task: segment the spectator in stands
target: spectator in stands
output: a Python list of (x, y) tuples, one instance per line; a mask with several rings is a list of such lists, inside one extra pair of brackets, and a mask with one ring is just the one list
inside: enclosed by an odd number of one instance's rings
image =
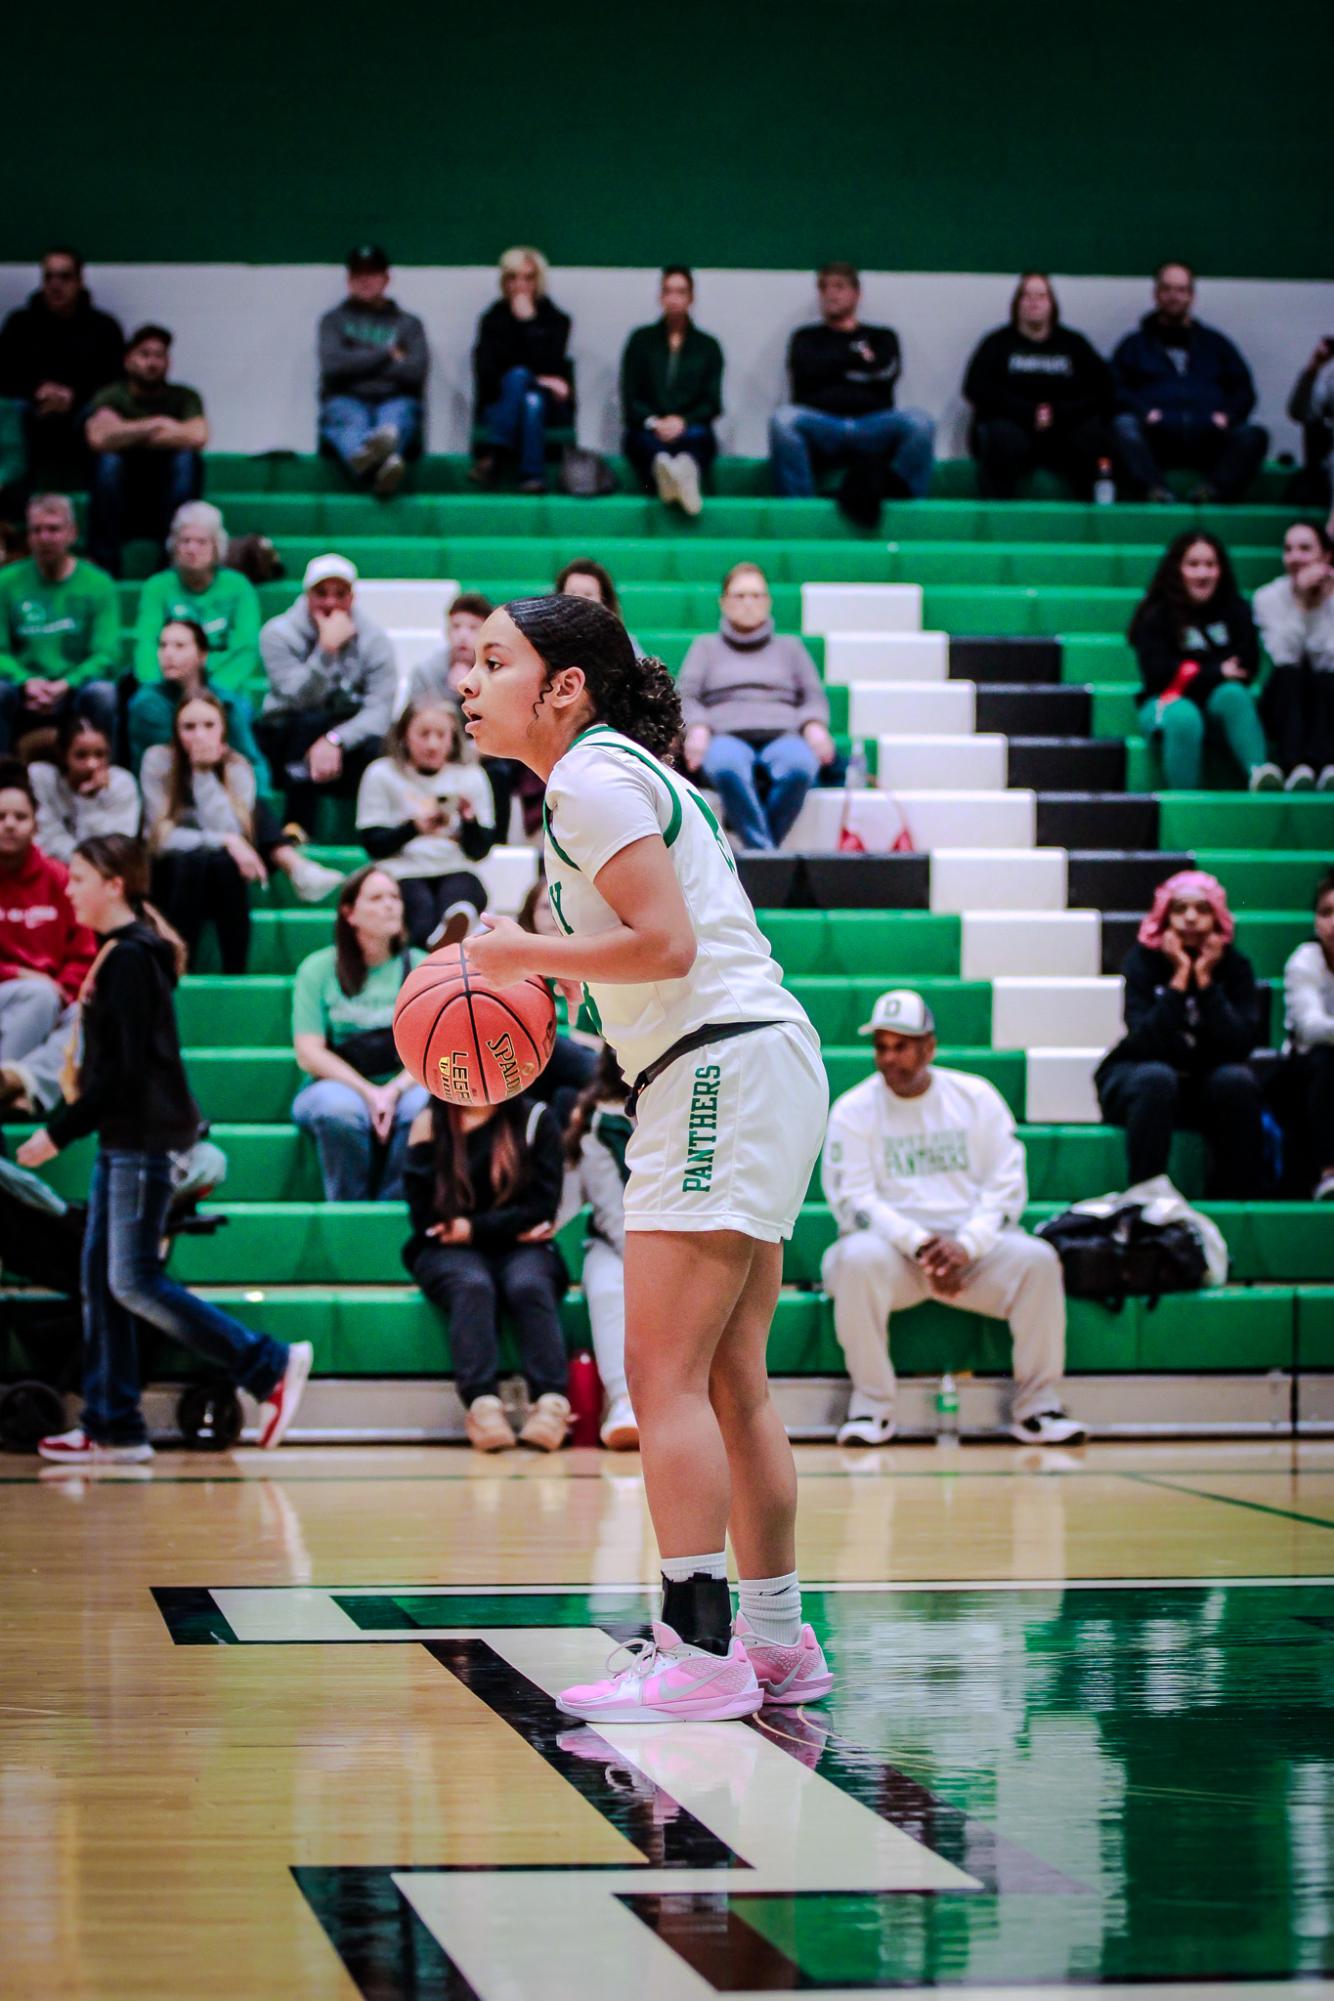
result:
[[(151, 745), (172, 743), (176, 715), (182, 702), (212, 689), (209, 674), (212, 658), (204, 628), (191, 618), (171, 618), (162, 626), (156, 644), (157, 678), (149, 687), (139, 689), (128, 704), (127, 721), (131, 768), (140, 771), (145, 753)], [(251, 705), (245, 697), (217, 691), (227, 717), (228, 742), (254, 767), (261, 790), (268, 786), (268, 765), (254, 738)]]
[(1084, 336), (1064, 327), (1050, 277), (1031, 271), (1021, 276), (1012, 299), (1008, 324), (989, 333), (974, 352), (965, 375), (963, 393), (974, 409), (972, 449), (978, 462), (978, 489), (984, 498), (1012, 499), (1019, 479), (1040, 465), (1061, 473), (1079, 498), (1090, 499), (1100, 460), (1109, 454), (1113, 386), (1109, 367)]
[[(553, 593), (580, 596), (603, 605), (625, 624), (624, 611), (614, 581), (608, 569), (596, 559), (586, 557), (569, 560), (559, 571), (553, 585)], [(637, 655), (643, 651), (632, 633), (631, 642)]]
[(1264, 1152), (1260, 1085), (1247, 1060), (1259, 1039), (1258, 1002), (1251, 962), (1233, 943), (1235, 925), (1222, 885), (1212, 875), (1187, 869), (1162, 882), (1123, 965), (1125, 1036), (1104, 1058), (1094, 1079), (1104, 1119), (1126, 1130), (1129, 1182), (1136, 1185), (1167, 1172), (1173, 1131), (1183, 1127), (1203, 1132), (1211, 1154), (1208, 1191), (1214, 1198), (1248, 1200), (1263, 1194)]
[(677, 265), (664, 268), (660, 288), (661, 319), (632, 331), (622, 355), (620, 379), (625, 453), (645, 487), (656, 487), (663, 504), (677, 503), (688, 516), (698, 516), (702, 508), (700, 481), (717, 455), (717, 442), (713, 427), (722, 410), (723, 353), (719, 342), (693, 323), (694, 279), (689, 267)]
[(96, 940), (77, 920), (68, 896), (66, 863), (47, 856), (36, 842), (36, 799), (28, 773), (15, 759), (0, 760), (0, 1108), (0, 1116), (12, 1119), (50, 1110), (61, 1103), (61, 1074), (77, 1018), (77, 1000), (96, 950)]
[(1261, 710), (1289, 790), (1334, 791), (1334, 544), (1327, 530), (1306, 522), (1296, 522), (1284, 534), (1282, 575), (1254, 592), (1253, 609), (1263, 647), (1274, 665), (1262, 695)]
[(1315, 938), (1296, 947), (1286, 962), (1284, 978), (1288, 1065), (1296, 1115), (1294, 1136), (1307, 1173), (1313, 1178), (1313, 1200), (1334, 1200), (1334, 871), (1327, 869), (1316, 886), (1314, 913)]
[(446, 612), (444, 644), (424, 658), (412, 671), (409, 683), (409, 700), (446, 699), (461, 707), (459, 690), (475, 662), (476, 636), (494, 607), (484, 595), (474, 592), (461, 592), (453, 599)]
[(821, 1269), (852, 1385), (848, 1416), (838, 1435), (839, 1444), (883, 1445), (894, 1437), (896, 1382), (886, 1340), (888, 1316), (930, 1299), (1009, 1322), (1014, 1345), (1015, 1389), (1009, 1432), (1023, 1443), (1082, 1444), (1085, 1429), (1064, 1411), (1057, 1393), (1065, 1363), (1065, 1299), (1057, 1253), (1019, 1228), (1027, 1200), (1026, 1161), (1008, 1106), (986, 1079), (933, 1065), (937, 1046), (933, 1014), (917, 992), (901, 988), (881, 995), (859, 1034), (872, 1036), (876, 1074), (838, 1098), (831, 1108), (822, 1165), (823, 1188), (840, 1232)]
[(402, 483), (406, 459), (419, 446), (423, 423), (423, 402), (430, 355), (422, 321), (389, 298), (390, 267), (386, 252), (369, 243), (350, 251), (347, 261), (347, 296), (321, 318), (318, 333), (320, 377), (320, 437), (356, 483), (369, 482), (376, 496), (390, 499)]
[(1187, 529), (1169, 544), (1127, 631), (1140, 670), (1139, 717), (1144, 733), (1160, 745), (1165, 786), (1172, 790), (1197, 790), (1201, 783), (1206, 735), (1224, 744), (1252, 790), (1281, 787), (1283, 774), (1269, 760), (1253, 687), (1259, 664), (1258, 641), (1250, 608), (1237, 588), (1227, 550), (1214, 535)]
[(163, 326), (147, 323), (132, 334), (125, 350), (123, 379), (97, 392), (90, 405), (84, 434), (94, 455), (88, 543), (95, 559), (114, 576), (120, 576), (123, 541), (142, 536), (161, 548), (178, 507), (198, 497), (202, 484), (202, 453), (210, 437), (202, 401), (196, 389), (167, 380), (173, 335)]
[(83, 490), (89, 482), (90, 462), (84, 431), (87, 406), (94, 395), (121, 375), (124, 341), (119, 321), (95, 307), (85, 285), (82, 258), (64, 246), (49, 249), (42, 258), (40, 287), (29, 295), (27, 303), (11, 312), (0, 329), (0, 394), (23, 404), (29, 489)]
[(407, 945), (402, 897), (396, 881), (372, 863), (346, 879), (339, 894), (333, 945), (308, 956), (297, 970), (293, 996), (293, 1030), (296, 1061), (310, 1079), (293, 1103), (296, 1126), (314, 1136), (327, 1200), (403, 1199), (403, 1173), (412, 1121), (428, 1102), (427, 1094), (400, 1066), (391, 1036), (393, 1011), (402, 980), (423, 955)]
[(78, 1427), (40, 1441), (39, 1453), (49, 1460), (68, 1463), (151, 1459), (140, 1403), (138, 1323), (144, 1322), (220, 1366), (260, 1402), (260, 1445), (277, 1446), (294, 1417), (314, 1358), (309, 1342), (289, 1347), (248, 1329), (165, 1276), (162, 1247), (165, 1220), (173, 1192), (173, 1156), (195, 1145), (202, 1123), (182, 1068), (173, 999), (184, 953), (147, 902), (148, 866), (142, 843), (112, 834), (82, 843), (71, 864), (69, 894), (78, 919), (97, 933), (101, 946), (81, 995), (81, 1046), (75, 1094), (20, 1149), (21, 1165), (40, 1169), (64, 1147), (95, 1131), (98, 1137), (82, 1256), (86, 1403)]
[(935, 427), (932, 419), (920, 409), (895, 410), (895, 389), (902, 365), (899, 339), (892, 329), (865, 324), (859, 319), (860, 275), (852, 264), (833, 261), (816, 274), (822, 322), (797, 329), (791, 337), (787, 361), (791, 399), (776, 410), (770, 423), (770, 452), (774, 491), (781, 496), (813, 496), (816, 464), (850, 468), (840, 500), (854, 517), (871, 525), (887, 492), (925, 497), (931, 480)]
[(537, 494), (546, 490), (547, 427), (573, 428), (575, 417), (574, 378), (568, 348), (572, 321), (548, 296), (549, 265), (536, 249), (518, 246), (503, 253), (499, 268), (501, 297), (481, 316), (473, 358), (476, 389), (476, 422), (487, 441), (476, 449), (471, 477), (487, 486), (517, 460), (521, 491)]
[[(404, 1250), (404, 1262), (427, 1298), (447, 1312), (451, 1355), (471, 1446), (482, 1453), (523, 1446), (552, 1453), (560, 1449), (569, 1433), (568, 1367), (559, 1311), (566, 1281), (563, 1264), (551, 1241), (562, 1188), (563, 1158), (559, 1124), (551, 1110), (524, 1095), (500, 1105), (428, 1105), (413, 1124), (405, 1183), (413, 1234)], [(500, 1400), (498, 1318), (502, 1304), (512, 1318), (530, 1401), (530, 1414), (516, 1438)]]
[[(552, 1104), (562, 1130), (567, 1125), (579, 1093), (589, 1086), (597, 1070), (602, 1037), (595, 1016), (589, 1014), (586, 1001), (571, 1023), (567, 999), (557, 983), (549, 982), (556, 1011), (557, 1036), (552, 1055), (530, 1094)], [(545, 874), (539, 872), (527, 893), (516, 920), (522, 930), (545, 936), (558, 935)]]
[(1154, 308), (1116, 348), (1112, 363), (1119, 402), (1113, 428), (1121, 470), (1132, 491), (1168, 503), (1174, 499), (1163, 472), (1170, 467), (1191, 467), (1205, 476), (1190, 497), (1197, 503), (1239, 500), (1261, 466), (1268, 443), (1267, 431), (1248, 421), (1257, 399), (1247, 363), (1226, 336), (1194, 319), (1195, 276), (1188, 264), (1168, 261), (1155, 274)]
[(260, 631), (260, 651), (270, 686), (255, 733), (276, 779), (286, 787), (286, 819), (310, 830), (321, 790), (342, 798), (353, 797), (365, 769), (379, 753), (391, 719), (397, 690), (397, 672), (390, 638), (355, 602), (356, 566), (344, 557), (328, 553), (310, 560), (303, 577), (303, 594), (287, 612), (268, 621)]
[[(685, 729), (685, 760), (690, 771), (699, 771), (722, 798), (727, 824), (746, 849), (763, 850), (780, 847), (819, 771), (836, 759), (827, 696), (810, 655), (798, 638), (775, 634), (768, 580), (757, 564), (740, 563), (723, 578), (720, 632), (693, 640), (678, 677)], [(762, 804), (757, 780), (768, 787)]]
[(171, 744), (156, 744), (145, 752), (141, 772), (145, 831), (153, 858), (153, 894), (167, 919), (180, 935), (193, 965), (204, 926), (214, 925), (224, 974), (242, 974), (247, 968), (250, 933), (249, 885), (266, 883), (273, 867), (287, 874), (301, 900), (319, 902), (341, 885), (342, 877), (301, 852), (280, 830), (269, 807), (258, 799), (255, 769), (228, 741), (226, 707), (216, 692), (206, 689), (183, 700), (175, 713)]
[(409, 942), (429, 949), (460, 942), (475, 928), (486, 903), (486, 888), (467, 864), (482, 860), (495, 844), (494, 801), (489, 780), (481, 764), (463, 759), (464, 737), (460, 709), (450, 701), (410, 703), (391, 726), (384, 755), (366, 768), (357, 798), (357, 832), (367, 852), (400, 885)]
[(558, 1226), (587, 1206), (589, 1213), (581, 1277), (597, 1366), (606, 1400), (599, 1433), (604, 1446), (613, 1451), (638, 1449), (639, 1432), (627, 1386), (625, 1358), (624, 1226), (624, 1190), (629, 1175), (624, 1154), (634, 1128), (626, 1112), (627, 1084), (612, 1047), (604, 1046), (596, 1073), (576, 1102), (565, 1132), (565, 1184)]
[(259, 655), (260, 603), (254, 584), (237, 569), (226, 567), (229, 541), (221, 510), (206, 501), (195, 501), (180, 507), (172, 520), (166, 546), (172, 565), (149, 578), (141, 588), (135, 633), (134, 671), (148, 702), (161, 701), (153, 685), (159, 681), (158, 641), (165, 623), (176, 620), (193, 621), (205, 632), (209, 649), (208, 676), (211, 686), (233, 697), (257, 690), (264, 681)]
[(1334, 338), (1328, 335), (1319, 341), (1293, 386), (1287, 409), (1289, 420), (1303, 429), (1303, 466), (1288, 492), (1294, 504), (1330, 508), (1334, 493)]
[(80, 841), (98, 834), (114, 833), (136, 838), (140, 829), (141, 803), (138, 785), (130, 772), (112, 764), (109, 738), (94, 722), (69, 709), (57, 732), (54, 762), (34, 761), (28, 769), (37, 805), (37, 839), (44, 854), (67, 865)]
[(26, 516), (30, 556), (0, 568), (0, 752), (6, 752), (31, 732), (55, 729), (69, 709), (96, 721), (109, 740), (114, 740), (120, 621), (115, 585), (97, 565), (74, 554), (77, 531), (72, 504), (65, 494), (37, 494), (29, 501)]

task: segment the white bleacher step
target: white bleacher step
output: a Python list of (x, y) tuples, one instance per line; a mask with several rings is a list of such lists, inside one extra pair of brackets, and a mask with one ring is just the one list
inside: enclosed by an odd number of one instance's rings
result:
[(420, 662), (439, 650), (445, 644), (443, 630), (439, 627), (406, 628), (392, 627), (387, 629), (394, 651), (401, 681), (407, 678)]
[(854, 682), (849, 688), (849, 733), (855, 738), (910, 732), (922, 735), (957, 735), (974, 733), (976, 725), (976, 690), (973, 682), (950, 681)]
[(920, 853), (940, 849), (1031, 849), (1035, 841), (1036, 795), (1028, 789), (982, 790), (904, 790), (891, 793), (878, 788), (856, 791), (818, 788), (808, 793), (795, 824), (783, 844), (784, 851), (830, 851), (836, 849), (844, 824), (860, 837), (869, 853), (888, 853), (905, 834), (908, 846)]
[(810, 583), (802, 584), (802, 631), (813, 636), (842, 632), (866, 633), (920, 631), (922, 622), (922, 586), (915, 584), (864, 584)]
[(540, 858), (537, 848), (526, 845), (496, 845), (480, 862), (469, 864), (486, 888), (489, 908), (510, 916), (516, 915), (538, 874)]
[(890, 791), (940, 789), (980, 791), (1006, 788), (1009, 739), (998, 733), (939, 734), (898, 733), (878, 735), (877, 786)]
[(1101, 963), (1101, 918), (1097, 910), (1028, 910), (1018, 907), (1004, 910), (968, 910), (962, 916), (961, 974), (964, 979), (992, 979), (1007, 976), (1089, 977), (1099, 975)]
[(1058, 977), (1027, 976), (999, 976), (992, 981), (992, 1048), (1020, 1050), (1101, 1046), (1104, 1050), (1120, 1038), (1122, 1031), (1123, 982), (1119, 976)]
[(1029, 1050), (1026, 1055), (1026, 1119), (1034, 1124), (1101, 1123), (1101, 1114), (1093, 1084), (1093, 1076), (1105, 1052), (1102, 1048), (1060, 1047)]
[(1064, 848), (1007, 848), (947, 847), (932, 852), (930, 878), (930, 907), (933, 912), (957, 914), (985, 910), (1063, 911), (1067, 906), (1068, 856)]
[(442, 643), (446, 608), (460, 590), (459, 581), (450, 579), (361, 579), (356, 586), (356, 599), (369, 616), (387, 630), (433, 628)]
[(943, 631), (911, 631), (887, 633), (855, 631), (831, 633), (824, 638), (824, 677), (827, 684), (843, 685), (855, 682), (889, 682), (903, 680), (942, 682), (949, 677), (949, 638)]

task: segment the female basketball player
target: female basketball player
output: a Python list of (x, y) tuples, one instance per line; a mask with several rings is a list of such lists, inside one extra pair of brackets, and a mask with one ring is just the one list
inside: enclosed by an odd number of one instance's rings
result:
[[(660, 661), (637, 660), (622, 623), (603, 607), (580, 597), (515, 600), (487, 619), (462, 696), (468, 730), (483, 755), (519, 758), (545, 781), (545, 863), (559, 936), (535, 937), (502, 917), (466, 946), (471, 967), (495, 985), (538, 974), (587, 991), (636, 1094), (625, 1200), (627, 1367), (663, 1576), (662, 1619), (636, 1659), (601, 1682), (565, 1690), (560, 1707), (586, 1720), (714, 1720), (750, 1714), (765, 1700), (798, 1703), (827, 1693), (833, 1679), (814, 1633), (803, 1624), (795, 1555), (796, 1475), (789, 1443), (769, 1393), (765, 1349), (781, 1280), (782, 1258), (822, 1142), (828, 1097), (817, 1037), (798, 1003), (783, 987), (711, 808), (693, 786), (661, 762), (682, 727), (676, 689)], [(740, 1574), (740, 1611), (734, 1634), (724, 1552), (729, 1531)]]

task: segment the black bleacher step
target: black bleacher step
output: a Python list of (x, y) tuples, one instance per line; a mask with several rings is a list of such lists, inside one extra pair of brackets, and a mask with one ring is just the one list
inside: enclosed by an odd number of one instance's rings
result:
[(1141, 914), (1149, 908), (1156, 886), (1168, 876), (1193, 864), (1191, 854), (1139, 850), (1097, 851), (1072, 849), (1068, 856), (1067, 899), (1069, 908), (1094, 908), (1100, 911), (1121, 912), (1138, 910)]
[(1101, 969), (1104, 974), (1119, 974), (1127, 954), (1136, 940), (1139, 926), (1145, 912), (1104, 911), (1101, 921)]
[(1154, 848), (1159, 838), (1159, 804), (1154, 794), (1096, 793), (1064, 791), (1039, 792), (1036, 808), (1036, 841), (1039, 846), (1064, 847), (1068, 849), (1146, 850)]
[(775, 909), (809, 907), (809, 899), (804, 892), (804, 878), (799, 855), (785, 853), (743, 853), (735, 856), (739, 877), (753, 906), (758, 909)]
[(972, 680), (976, 682), (1052, 684), (1060, 683), (1062, 672), (1062, 650), (1059, 640), (1001, 636), (993, 637), (951, 636), (949, 643), (949, 678)]
[(822, 909), (896, 909), (927, 910), (930, 906), (930, 857), (926, 854), (865, 855), (833, 853), (806, 853), (802, 858), (806, 893), (804, 905)]
[(1008, 751), (1008, 784), (1012, 787), (1026, 787), (1042, 792), (1056, 786), (1077, 786), (1090, 793), (1122, 794), (1126, 776), (1126, 747), (1122, 740), (1047, 735), (1041, 736), (1010, 736)]
[(1013, 684), (983, 685), (978, 688), (976, 702), (976, 726), (979, 732), (999, 732), (1007, 735), (1089, 737), (1092, 724), (1092, 689), (1074, 684), (1060, 686)]

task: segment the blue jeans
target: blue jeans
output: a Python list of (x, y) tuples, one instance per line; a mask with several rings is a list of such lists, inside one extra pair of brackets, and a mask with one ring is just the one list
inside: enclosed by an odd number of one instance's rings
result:
[(169, 1154), (99, 1149), (92, 1173), (82, 1254), (82, 1277), (85, 1354), (83, 1430), (100, 1442), (137, 1442), (147, 1435), (140, 1406), (140, 1377), (136, 1319), (175, 1339), (224, 1369), (240, 1385), (261, 1401), (286, 1372), (289, 1348), (245, 1327), (166, 1276), (160, 1247), (172, 1190)]
[[(389, 1146), (381, 1148), (373, 1134), (369, 1109), (358, 1091), (340, 1080), (318, 1079), (303, 1087), (293, 1103), (293, 1118), (298, 1128), (315, 1139), (327, 1201), (401, 1200), (409, 1130), (414, 1118), (429, 1102), (428, 1094), (420, 1086), (411, 1086), (399, 1099)], [(382, 1160), (378, 1190), (373, 1186), (378, 1154)]]
[(786, 497), (812, 497), (815, 492), (813, 455), (827, 463), (843, 464), (858, 454), (882, 458), (915, 498), (926, 496), (932, 472), (935, 423), (927, 413), (918, 409), (888, 410), (853, 418), (840, 417), (806, 406), (785, 403), (774, 412), (770, 424), (771, 470), (775, 494)]
[(393, 426), (398, 434), (397, 452), (405, 456), (415, 448), (421, 433), (422, 401), (414, 396), (396, 396), (377, 402), (346, 394), (325, 397), (320, 404), (319, 427), (321, 440), (331, 448), (346, 470), (351, 471), (351, 461), (375, 429), (387, 425)]
[(674, 455), (683, 452), (694, 458), (702, 473), (711, 467), (717, 454), (717, 441), (711, 424), (688, 425), (682, 434), (670, 443), (664, 444), (648, 426), (626, 430), (623, 436), (623, 451), (645, 488), (652, 488), (652, 461), (659, 452)]
[[(819, 758), (801, 735), (786, 732), (760, 749), (731, 734), (714, 735), (709, 744), (701, 767), (706, 779), (722, 798), (727, 826), (736, 832), (747, 850), (777, 848), (795, 821), (805, 797), (819, 771)], [(756, 784), (756, 767), (762, 767), (769, 777), (766, 803), (761, 804)]]
[(482, 411), (482, 422), (494, 443), (517, 454), (520, 478), (525, 481), (544, 482), (546, 478), (546, 433), (548, 397), (529, 369), (516, 367), (507, 371), (503, 379), (499, 398)]
[(124, 451), (94, 451), (88, 525), (88, 553), (92, 561), (119, 577), (123, 541), (136, 537), (154, 541), (161, 549), (177, 508), (199, 497), (203, 486), (202, 455), (194, 449), (162, 450), (140, 447)]

